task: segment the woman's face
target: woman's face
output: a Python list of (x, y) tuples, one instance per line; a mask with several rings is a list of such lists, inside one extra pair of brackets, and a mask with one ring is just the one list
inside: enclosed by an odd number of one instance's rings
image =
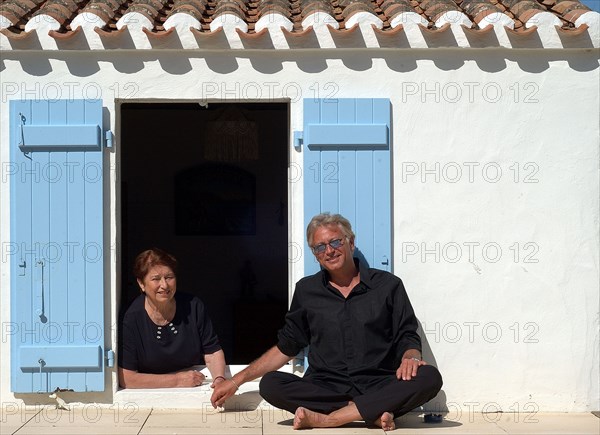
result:
[(163, 265), (158, 265), (150, 268), (143, 281), (137, 280), (142, 291), (150, 301), (154, 306), (163, 304), (173, 299), (176, 291), (176, 276), (170, 267)]

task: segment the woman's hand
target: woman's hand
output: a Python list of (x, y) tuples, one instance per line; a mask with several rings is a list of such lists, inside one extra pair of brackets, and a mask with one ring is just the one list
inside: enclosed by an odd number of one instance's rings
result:
[(213, 381), (210, 386), (210, 388), (214, 388), (213, 389), (218, 385), (223, 382), (227, 380), (226, 379), (224, 376), (217, 376)]
[(187, 371), (178, 372), (176, 375), (177, 384), (176, 387), (195, 387), (200, 386), (205, 379), (205, 375), (200, 372), (195, 370), (189, 370)]

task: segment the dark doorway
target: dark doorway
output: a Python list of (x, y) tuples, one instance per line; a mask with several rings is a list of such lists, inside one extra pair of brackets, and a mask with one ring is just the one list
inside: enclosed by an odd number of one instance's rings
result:
[(121, 105), (121, 141), (120, 145), (122, 289), (121, 307), (123, 311), (140, 292), (131, 271), (134, 258), (140, 252), (151, 247), (159, 247), (175, 255), (180, 263), (176, 290), (195, 294), (204, 302), (219, 336), (229, 364), (247, 364), (275, 343), (277, 330), (282, 325), (288, 302), (288, 224), (287, 216), (288, 106), (284, 103), (201, 104), (196, 103), (127, 103)]

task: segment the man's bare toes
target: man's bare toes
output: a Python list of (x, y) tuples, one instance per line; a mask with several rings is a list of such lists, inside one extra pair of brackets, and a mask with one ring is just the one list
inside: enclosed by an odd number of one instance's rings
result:
[(381, 427), (384, 431), (390, 431), (395, 430), (395, 423), (393, 414), (392, 414), (388, 412), (384, 412), (381, 416), (375, 423)]
[(295, 413), (293, 424), (293, 428), (296, 430), (298, 429), (302, 429), (308, 427), (307, 411), (306, 409), (302, 407), (298, 407)]

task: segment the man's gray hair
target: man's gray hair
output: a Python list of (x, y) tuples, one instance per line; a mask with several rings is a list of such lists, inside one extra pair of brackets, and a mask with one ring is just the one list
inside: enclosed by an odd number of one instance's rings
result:
[(355, 235), (352, 229), (351, 224), (346, 218), (339, 214), (331, 214), (326, 212), (317, 215), (312, 218), (307, 227), (306, 232), (308, 245), (312, 247), (313, 236), (317, 228), (325, 226), (337, 226), (348, 239), (354, 241)]

